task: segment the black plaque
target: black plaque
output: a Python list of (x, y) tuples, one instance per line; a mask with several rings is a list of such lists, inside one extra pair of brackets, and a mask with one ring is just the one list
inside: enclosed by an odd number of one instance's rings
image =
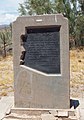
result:
[(28, 28), (27, 26), (26, 31), (26, 41), (23, 45), (26, 51), (25, 57), (24, 60), (24, 65), (25, 65), (34, 69), (50, 74), (59, 74), (60, 72), (60, 27), (54, 26), (55, 27), (51, 26), (50, 27), (42, 28)]

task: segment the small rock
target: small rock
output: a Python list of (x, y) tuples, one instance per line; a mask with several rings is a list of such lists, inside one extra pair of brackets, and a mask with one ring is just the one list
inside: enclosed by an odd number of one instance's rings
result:
[(69, 116), (75, 116), (75, 112), (73, 111), (69, 111)]
[(54, 110), (52, 110), (48, 112), (54, 116), (54, 117), (58, 116), (58, 111)]
[(81, 62), (81, 60), (78, 60), (78, 62)]
[(68, 117), (68, 111), (58, 111), (58, 117)]

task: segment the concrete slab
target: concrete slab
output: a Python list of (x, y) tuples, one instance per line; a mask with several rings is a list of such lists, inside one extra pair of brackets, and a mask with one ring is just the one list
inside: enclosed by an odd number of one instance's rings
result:
[(80, 109), (80, 120), (84, 120), (84, 109)]
[(51, 114), (42, 114), (41, 117), (42, 120), (56, 120), (56, 118)]
[(68, 117), (68, 111), (58, 111), (58, 116), (61, 117)]
[(5, 114), (4, 113), (0, 113), (0, 120), (2, 120), (5, 116)]
[(7, 111), (8, 114), (8, 110), (10, 113), (11, 106), (12, 108), (13, 104), (14, 99), (13, 101), (14, 97), (2, 97), (0, 101), (0, 120), (2, 120), (5, 116)]
[[(16, 117), (17, 115), (11, 113), (9, 116), (12, 116), (8, 118), (3, 118), (7, 116), (5, 115), (8, 114), (10, 110), (13, 105), (13, 97), (3, 97), (0, 101), (0, 120), (3, 120), (1, 119), (5, 120), (19, 120), (19, 117), (21, 119), (26, 118), (27, 120), (27, 116), (25, 116), (22, 114), (21, 113), (18, 117), (18, 119)], [(38, 117), (38, 119), (38, 120), (42, 119), (43, 120), (56, 120), (57, 117), (53, 117), (55, 116), (51, 114), (54, 113), (52, 114), (56, 114), (56, 111), (60, 111), (61, 110), (57, 110), (53, 109), (55, 110), (51, 109), (52, 110), (45, 109), (42, 113), (42, 109), (41, 108), (39, 113), (39, 110), (40, 109), (36, 109), (32, 108), (34, 109), (31, 108), (29, 113), (31, 113), (32, 109), (33, 110), (33, 114), (28, 116), (28, 120), (31, 120), (29, 119), (33, 120), (37, 120), (37, 118), (33, 117), (36, 116), (39, 116), (37, 114), (38, 112), (40, 117), (41, 114), (41, 118)], [(84, 106), (83, 102), (84, 104), (84, 99), (78, 99), (80, 103), (80, 104), (76, 109), (77, 113), (78, 111), (77, 115), (79, 116), (75, 116), (73, 110), (68, 110), (69, 111), (69, 118), (58, 118), (64, 120), (69, 120), (67, 119), (71, 120), (69, 119), (74, 120), (84, 120)], [(17, 111), (17, 109), (21, 109), (18, 111), (22, 111), (22, 109), (21, 108), (16, 108), (15, 111)], [(28, 111), (28, 108), (24, 108), (24, 111)], [(66, 109), (65, 111), (64, 109), (64, 113), (67, 111)], [(46, 113), (49, 111), (50, 114)], [(32, 115), (32, 119), (31, 117)]]
[(82, 99), (79, 99), (80, 104), (79, 108), (80, 114), (80, 120), (84, 120), (84, 98), (80, 98)]
[(80, 98), (82, 99), (79, 99), (80, 107), (81, 108), (83, 108), (84, 110), (84, 98)]

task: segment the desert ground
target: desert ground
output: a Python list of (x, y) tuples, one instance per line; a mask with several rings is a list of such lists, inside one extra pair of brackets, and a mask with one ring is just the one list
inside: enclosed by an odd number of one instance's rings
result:
[[(76, 98), (80, 97), (78, 98), (84, 98), (84, 50), (79, 50), (79, 49), (77, 50), (70, 50), (70, 96), (75, 98), (78, 97)], [(5, 58), (0, 57), (0, 97), (5, 96), (10, 96), (11, 94), (11, 97), (14, 93), (14, 87), (13, 83), (14, 85), (13, 70), (13, 57), (10, 55)]]
[(84, 50), (78, 50), (80, 49), (76, 50), (71, 50), (70, 53), (70, 93), (71, 97), (77, 97), (84, 98)]

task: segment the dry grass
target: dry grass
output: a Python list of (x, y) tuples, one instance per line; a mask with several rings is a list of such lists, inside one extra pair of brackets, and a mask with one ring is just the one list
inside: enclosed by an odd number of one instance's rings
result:
[[(74, 97), (84, 97), (84, 51), (82, 50), (83, 51), (75, 50), (71, 50), (70, 53), (70, 80), (71, 96)], [(0, 96), (12, 95), (10, 94), (13, 93), (13, 65), (12, 58), (13, 60), (12, 56), (7, 56), (9, 57), (4, 58), (6, 59), (0, 58)]]
[(11, 91), (12, 93), (13, 89), (13, 67), (12, 56), (7, 56), (7, 57), (3, 59), (4, 58), (0, 58), (0, 96), (5, 96), (10, 94), (9, 91)]
[(73, 50), (71, 51), (70, 52), (70, 80), (71, 92), (71, 96), (76, 97), (84, 97), (84, 51), (82, 50)]
[(74, 81), (71, 82), (73, 82), (81, 84), (84, 84), (84, 51), (79, 51), (79, 52), (75, 50), (71, 51), (70, 52), (70, 67), (71, 75), (72, 73), (71, 79), (74, 78)]

